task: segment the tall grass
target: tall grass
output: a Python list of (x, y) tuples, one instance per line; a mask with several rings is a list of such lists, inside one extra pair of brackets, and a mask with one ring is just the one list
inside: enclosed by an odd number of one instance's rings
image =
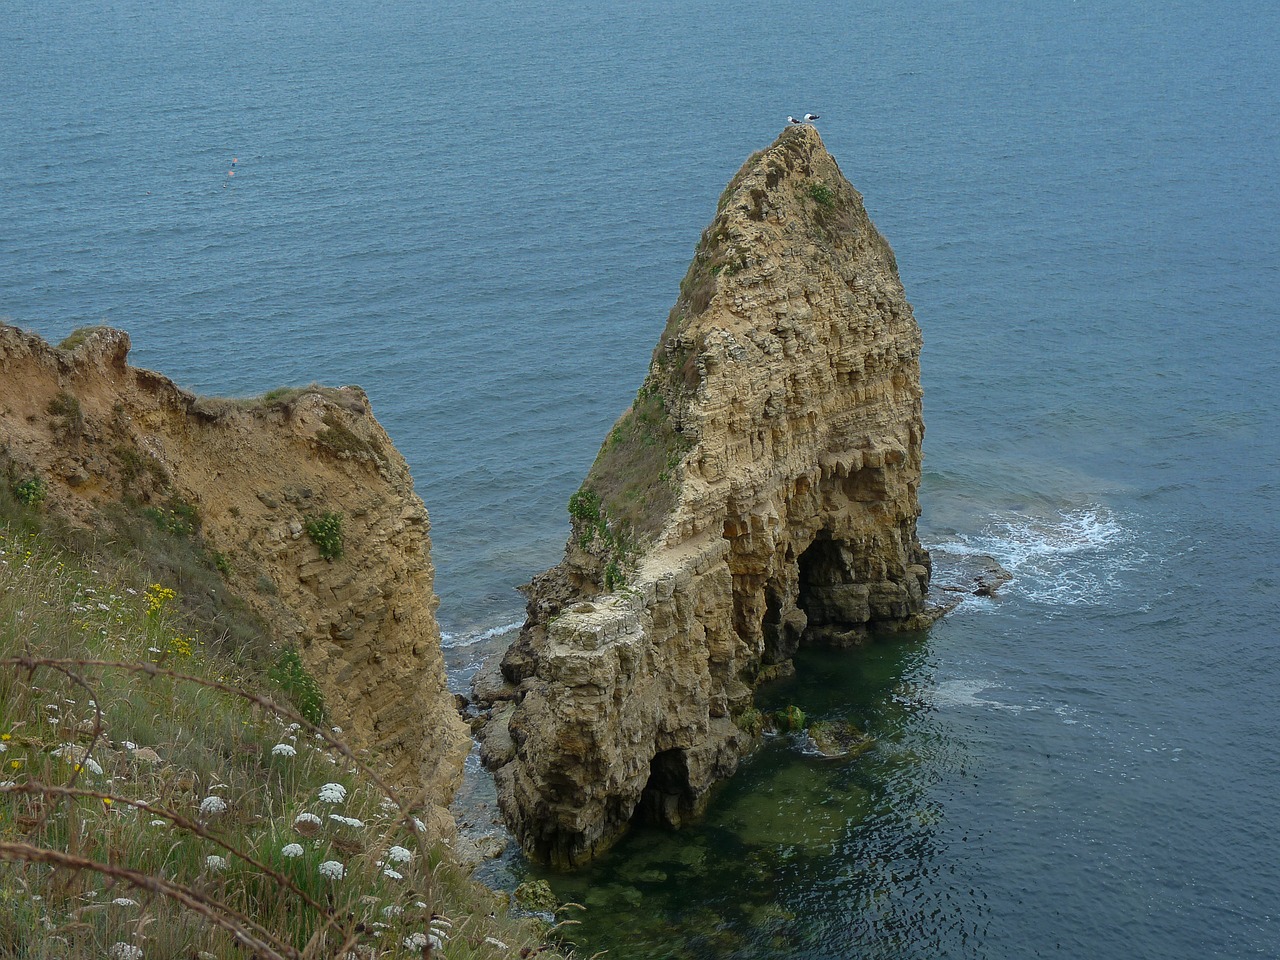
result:
[(510, 916), (501, 899), (471, 882), (414, 815), (416, 798), (402, 797), (378, 776), (376, 758), (353, 754), (334, 729), (318, 727), (272, 701), (261, 678), (182, 625), (177, 590), (159, 583), (130, 582), (62, 555), (43, 534), (0, 525), (0, 956), (27, 958), (304, 958), (489, 957), (528, 956), (548, 949), (529, 922)]

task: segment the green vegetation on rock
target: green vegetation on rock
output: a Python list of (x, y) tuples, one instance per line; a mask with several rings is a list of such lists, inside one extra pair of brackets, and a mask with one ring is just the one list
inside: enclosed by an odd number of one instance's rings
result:
[(316, 546), (324, 559), (331, 562), (341, 557), (343, 552), (342, 533), (341, 534), (342, 519), (341, 515), (333, 512), (329, 512), (305, 522), (305, 531)]

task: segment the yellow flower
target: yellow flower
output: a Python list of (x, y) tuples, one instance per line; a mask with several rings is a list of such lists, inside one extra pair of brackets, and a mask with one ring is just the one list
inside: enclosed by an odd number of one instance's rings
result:
[(21, 767), (22, 763), (22, 759), (14, 759), (9, 762), (9, 766), (13, 769), (17, 769)]
[(111, 798), (103, 797), (102, 802), (105, 807), (110, 807), (113, 802)]

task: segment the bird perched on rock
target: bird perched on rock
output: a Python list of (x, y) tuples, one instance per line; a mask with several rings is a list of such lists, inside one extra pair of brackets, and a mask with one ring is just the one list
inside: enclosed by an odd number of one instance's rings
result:
[(805, 123), (810, 123), (820, 118), (820, 116), (816, 114), (810, 113), (806, 113), (803, 118)]
[(788, 115), (787, 119), (788, 123), (792, 125), (800, 124), (804, 121), (799, 120), (792, 116)]

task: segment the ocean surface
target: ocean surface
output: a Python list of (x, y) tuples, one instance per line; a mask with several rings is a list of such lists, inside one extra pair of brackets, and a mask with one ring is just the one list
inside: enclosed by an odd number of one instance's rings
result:
[[(567, 531), (566, 502), (640, 382), (696, 242), (724, 185), (750, 153), (772, 142), (788, 113), (818, 112), (821, 133), (893, 248), (924, 336), (926, 458), (920, 531), (943, 580), (974, 554), (991, 554), (1016, 575), (993, 599), (971, 599), (927, 634), (882, 641), (859, 653), (804, 653), (795, 679), (763, 691), (769, 702), (860, 724), (877, 745), (855, 761), (821, 760), (787, 737), (773, 738), (718, 795), (704, 825), (676, 834), (641, 831), (585, 874), (550, 877), (557, 894), (587, 905), (574, 938), (615, 958), (1187, 958), (1280, 956), (1280, 510), (1280, 325), (1280, 5), (1253, 0), (1222, 7), (1186, 0), (865, 0), (859, 4), (488, 0), (333, 4), (45, 0), (6, 7), (0, 38), (0, 316), (56, 341), (78, 325), (111, 323), (133, 336), (133, 359), (202, 394), (253, 395), (283, 384), (361, 384), (410, 465), (431, 515), (441, 619), (457, 684), (522, 616), (517, 586), (559, 559)], [(537, 872), (512, 854), (486, 868), (493, 883), (511, 883)]]

